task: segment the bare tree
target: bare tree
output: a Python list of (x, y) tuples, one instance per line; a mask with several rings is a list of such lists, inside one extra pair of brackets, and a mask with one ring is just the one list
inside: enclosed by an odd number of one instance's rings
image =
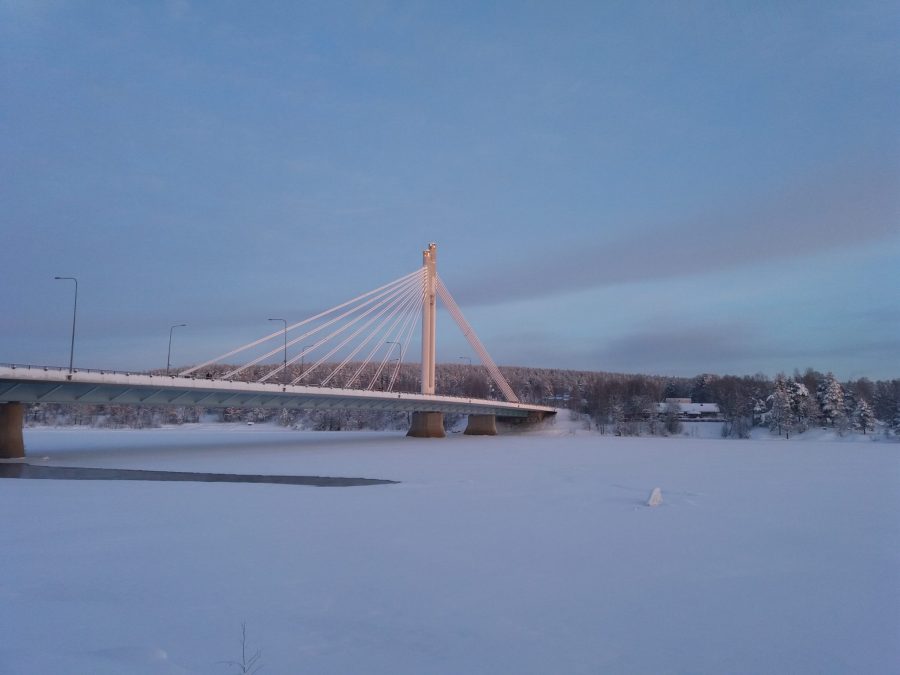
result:
[(246, 624), (242, 621), (241, 628), (241, 657), (240, 661), (226, 661), (221, 663), (233, 668), (238, 675), (252, 675), (258, 672), (262, 667), (260, 660), (262, 655), (261, 650), (258, 649), (248, 656), (248, 652), (246, 629)]

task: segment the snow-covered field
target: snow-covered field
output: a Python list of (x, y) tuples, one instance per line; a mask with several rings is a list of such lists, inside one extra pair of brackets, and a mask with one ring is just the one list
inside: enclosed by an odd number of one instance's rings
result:
[[(0, 480), (0, 672), (17, 674), (232, 673), (240, 652), (241, 623), (246, 622), (249, 651), (262, 650), (263, 673), (342, 674), (429, 674), (900, 673), (900, 444), (883, 442), (741, 441), (700, 438), (618, 438), (587, 433), (563, 420), (542, 432), (487, 438), (408, 439), (397, 433), (300, 433), (257, 426), (125, 431), (25, 430), (30, 462), (58, 465), (386, 478), (402, 481), (399, 485), (335, 488), (242, 484), (28, 480)], [(665, 502), (654, 509), (644, 503), (657, 485)]]

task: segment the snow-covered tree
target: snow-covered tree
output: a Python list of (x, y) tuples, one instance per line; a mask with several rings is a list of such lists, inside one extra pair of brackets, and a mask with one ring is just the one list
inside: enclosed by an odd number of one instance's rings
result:
[(865, 399), (871, 405), (874, 397), (875, 389), (875, 384), (867, 378), (863, 377), (853, 382), (852, 388), (856, 394), (857, 397)]
[(829, 372), (819, 387), (818, 396), (820, 407), (826, 423), (834, 426), (841, 423), (845, 417), (844, 408), (844, 392), (842, 387), (833, 374)]
[(785, 377), (783, 373), (779, 373), (775, 378), (774, 387), (774, 391), (770, 398), (771, 403), (769, 421), (769, 428), (780, 435), (784, 433), (788, 439), (794, 424), (794, 414), (792, 410), (790, 388), (790, 383)]
[(900, 436), (900, 402), (898, 402), (895, 413), (891, 421), (890, 426), (895, 435)]
[(857, 397), (849, 383), (847, 385), (842, 387), (844, 394), (844, 416), (848, 421), (852, 422), (857, 405)]
[(753, 397), (751, 401), (753, 420), (753, 424), (758, 426), (766, 424), (766, 420), (768, 419), (768, 408), (765, 400), (761, 398), (757, 398)]
[(811, 397), (808, 388), (801, 382), (791, 379), (787, 379), (787, 389), (790, 400), (790, 405), (794, 423), (797, 430), (801, 433), (809, 428), (810, 423), (811, 401)]
[(665, 384), (663, 392), (663, 398), (677, 398), (682, 397), (682, 392), (678, 385), (674, 381), (670, 380)]
[(874, 414), (871, 408), (865, 400), (861, 398), (857, 401), (856, 407), (853, 412), (853, 418), (854, 428), (862, 431), (865, 435), (869, 429), (874, 429)]
[(873, 406), (875, 417), (889, 425), (892, 421), (895, 412), (900, 401), (900, 380), (892, 381), (879, 381), (875, 384), (873, 398)]
[(716, 377), (709, 374), (703, 374), (695, 377), (691, 391), (691, 397), (694, 403), (707, 403), (712, 402), (710, 389)]
[(626, 422), (625, 405), (619, 400), (617, 399), (611, 402), (610, 413), (614, 427), (615, 434), (619, 436), (626, 435), (628, 430)]

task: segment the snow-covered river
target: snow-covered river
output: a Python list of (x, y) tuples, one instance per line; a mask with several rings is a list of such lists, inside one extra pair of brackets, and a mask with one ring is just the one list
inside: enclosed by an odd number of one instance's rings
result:
[[(37, 465), (321, 476), (357, 476), (394, 480), (399, 484), (326, 489), (293, 485), (120, 481), (0, 480), (0, 632), (0, 673), (230, 673), (240, 656), (241, 623), (246, 623), (248, 650), (262, 649), (263, 672), (316, 674), (785, 673), (896, 673), (900, 653), (900, 444), (860, 439), (852, 442), (618, 438), (588, 433), (564, 422), (540, 432), (489, 438), (454, 434), (443, 440), (409, 439), (398, 433), (302, 433), (262, 427), (203, 427), (138, 431), (25, 430), (30, 462)], [(655, 486), (661, 489), (663, 504), (651, 509), (645, 502)]]

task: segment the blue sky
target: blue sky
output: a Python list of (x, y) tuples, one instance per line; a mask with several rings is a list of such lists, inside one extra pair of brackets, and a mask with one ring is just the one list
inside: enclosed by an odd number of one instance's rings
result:
[[(174, 1), (127, 3), (0, 0), (0, 361), (65, 364), (68, 355), (72, 287), (53, 276), (78, 276), (80, 287), (76, 362), (84, 367), (141, 368), (165, 366), (169, 325), (182, 322), (173, 359), (180, 363), (203, 360), (271, 330), (267, 316), (300, 319), (416, 269), (427, 242), (437, 241), (439, 272), (499, 364), (673, 374), (774, 372), (810, 366), (846, 377), (900, 377), (900, 8), (895, 2), (259, 3)], [(472, 353), (444, 315), (439, 318), (438, 355), (444, 362)]]

